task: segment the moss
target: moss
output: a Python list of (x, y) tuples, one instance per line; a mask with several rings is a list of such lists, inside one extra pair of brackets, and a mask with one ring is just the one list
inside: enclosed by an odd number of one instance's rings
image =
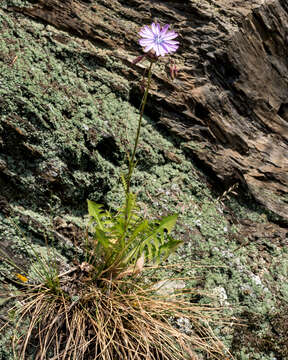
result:
[(10, 329), (5, 332), (5, 336), (1, 336), (0, 341), (0, 359), (3, 360), (13, 359), (14, 358), (13, 353), (13, 351), (11, 347), (11, 342), (13, 335), (13, 331), (14, 330)]

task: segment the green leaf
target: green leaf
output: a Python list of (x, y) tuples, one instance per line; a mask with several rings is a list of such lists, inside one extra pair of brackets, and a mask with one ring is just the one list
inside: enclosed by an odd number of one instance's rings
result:
[(115, 222), (114, 225), (112, 229), (111, 229), (113, 233), (114, 233), (116, 237), (120, 239), (124, 235), (125, 231), (125, 224), (124, 219), (118, 219), (118, 221), (115, 225)]
[[(148, 262), (159, 262), (169, 256), (182, 242), (175, 240), (169, 235), (175, 226), (178, 216), (177, 214), (166, 216), (159, 220), (148, 221), (139, 215), (139, 209), (136, 195), (132, 193), (126, 193), (126, 201), (118, 210), (116, 214), (103, 210), (103, 206), (87, 199), (88, 205), (88, 211), (93, 225), (92, 229), (96, 241), (94, 254), (104, 262), (100, 271), (109, 269), (109, 272), (120, 271), (128, 267), (139, 259), (142, 253), (144, 253)], [(124, 188), (126, 179), (122, 175), (122, 180)]]
[(162, 218), (161, 222), (159, 224), (158, 231), (161, 231), (162, 229), (166, 229), (168, 234), (172, 231), (176, 223), (178, 216), (178, 214), (174, 214)]
[(141, 249), (143, 252), (144, 247), (151, 239), (155, 239), (157, 235), (163, 233), (165, 229), (166, 230), (168, 235), (172, 230), (176, 223), (178, 216), (177, 214), (173, 214), (175, 215), (170, 215), (163, 218), (162, 219), (159, 224), (148, 236), (142, 244), (142, 249)]
[(124, 174), (122, 173), (120, 176), (122, 183), (125, 193), (127, 193), (128, 185), (127, 187), (127, 182)]
[(126, 209), (125, 209), (127, 214), (127, 218), (130, 219), (131, 219), (131, 218), (133, 214), (134, 209), (135, 211), (136, 199), (136, 195), (132, 193), (130, 193), (126, 196), (128, 196), (128, 200)]
[(160, 261), (160, 257), (164, 255), (164, 256), (162, 259), (162, 261), (166, 260), (172, 252), (174, 252), (183, 242), (184, 241), (174, 239), (170, 236), (168, 236), (169, 240), (167, 242), (160, 246), (159, 251), (159, 259)]
[(140, 223), (140, 224), (136, 226), (131, 235), (129, 238), (129, 245), (132, 244), (132, 243), (136, 237), (142, 233), (145, 233), (149, 228), (149, 222), (146, 220), (145, 220)]
[(91, 217), (95, 220), (98, 226), (102, 231), (103, 229), (103, 225), (101, 219), (101, 218), (103, 215), (103, 209), (102, 211), (103, 206), (102, 204), (98, 204), (90, 200), (87, 200), (88, 206), (88, 212)]
[(98, 242), (106, 249), (111, 248), (111, 245), (114, 245), (109, 241), (109, 237), (107, 237), (104, 231), (96, 227), (95, 230), (95, 237)]

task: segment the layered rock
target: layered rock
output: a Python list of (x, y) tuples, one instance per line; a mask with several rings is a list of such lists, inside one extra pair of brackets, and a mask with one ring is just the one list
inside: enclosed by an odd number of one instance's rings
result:
[(20, 12), (91, 41), (102, 49), (95, 54), (95, 62), (102, 64), (120, 60), (123, 66), (118, 69), (118, 76), (136, 81), (131, 93), (131, 101), (137, 103), (140, 86), (137, 82), (145, 67), (141, 64), (133, 65), (130, 61), (140, 53), (136, 35), (141, 26), (154, 20), (164, 23), (171, 23), (180, 34), (181, 46), (175, 59), (180, 75), (173, 81), (163, 74), (163, 66), (169, 67), (166, 58), (155, 72), (151, 101), (148, 111), (162, 124), (181, 139), (192, 159), (215, 175), (219, 181), (228, 184), (240, 181), (260, 203), (286, 221), (288, 220), (288, 90), (287, 84), (288, 56), (288, 6), (286, 0), (222, 1), (175, 1), (119, 0), (78, 1), (66, 0), (42, 0), (30, 7), (9, 7), (14, 11)]
[[(287, 229), (267, 221), (267, 212), (245, 196), (214, 196), (199, 166), (226, 189), (238, 180), (265, 206), (286, 220), (285, 195), (287, 191), (285, 141), (286, 84), (285, 29), (287, 18), (287, 4), (283, 1), (139, 1), (124, 0), (64, 1), (1, 0), (0, 16), (0, 249), (27, 273), (28, 278), (33, 275), (34, 256), (23, 245), (23, 238), (45, 254), (52, 246), (63, 269), (81, 258), (79, 246), (83, 241), (87, 198), (107, 205), (113, 209), (119, 205), (122, 193), (118, 174), (125, 166), (125, 154), (131, 146), (137, 125), (142, 76), (148, 62), (132, 65), (132, 60), (141, 53), (136, 34), (142, 25), (156, 20), (173, 24), (181, 37), (181, 47), (173, 58), (179, 70), (178, 77), (173, 81), (168, 77), (170, 63), (164, 57), (154, 69), (152, 89), (143, 126), (137, 155), (138, 163), (132, 185), (139, 197), (143, 211), (148, 216), (170, 213), (180, 213), (175, 237), (185, 241), (171, 262), (183, 263), (183, 277), (197, 277), (193, 286), (210, 291), (217, 297), (217, 305), (231, 306), (234, 316), (248, 322), (246, 326), (228, 325), (217, 329), (235, 357), (252, 356), (263, 359), (287, 358), (288, 354), (287, 325)], [(15, 269), (0, 256), (0, 282), (15, 284)], [(13, 359), (8, 338), (5, 347), (0, 333), (0, 358)], [(7, 308), (0, 306), (0, 320), (4, 322)]]

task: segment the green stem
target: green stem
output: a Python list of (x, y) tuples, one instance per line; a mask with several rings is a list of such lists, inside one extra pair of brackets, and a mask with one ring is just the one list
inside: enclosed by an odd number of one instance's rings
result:
[(153, 62), (151, 62), (150, 65), (148, 72), (148, 80), (144, 95), (141, 104), (140, 116), (139, 118), (137, 131), (135, 140), (134, 147), (131, 158), (129, 162), (129, 170), (127, 180), (127, 194), (129, 193), (132, 174), (134, 169), (134, 164), (135, 156), (138, 145), (143, 116), (149, 90), (152, 76), (152, 68)]
[(129, 168), (127, 177), (126, 182), (126, 196), (125, 217), (125, 229), (123, 239), (123, 243), (124, 241), (126, 232), (128, 225), (128, 209), (129, 197), (131, 181), (132, 176), (135, 165), (135, 156), (139, 141), (140, 132), (141, 128), (144, 111), (147, 100), (148, 94), (150, 87), (152, 75), (152, 71), (153, 61), (151, 61), (148, 72), (148, 79), (147, 84), (143, 98), (141, 104), (140, 114), (138, 124), (135, 140), (134, 146), (131, 158), (129, 160)]

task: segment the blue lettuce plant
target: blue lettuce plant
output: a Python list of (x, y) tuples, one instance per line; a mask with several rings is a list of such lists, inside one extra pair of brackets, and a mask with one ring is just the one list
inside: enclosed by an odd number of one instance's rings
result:
[(158, 23), (152, 23), (152, 26), (144, 26), (139, 33), (140, 37), (139, 44), (144, 47), (145, 54), (138, 57), (133, 63), (137, 63), (145, 58), (150, 62), (147, 78), (147, 82), (140, 108), (140, 114), (132, 152), (129, 156), (128, 172), (126, 176), (122, 175), (122, 181), (125, 193), (125, 202), (115, 214), (103, 209), (103, 206), (92, 201), (88, 200), (88, 209), (91, 219), (90, 223), (93, 236), (92, 246), (89, 250), (92, 255), (91, 259), (96, 265), (96, 276), (117, 277), (122, 273), (129, 274), (138, 274), (142, 269), (144, 264), (155, 262), (159, 264), (161, 260), (165, 260), (182, 242), (172, 238), (171, 233), (177, 220), (177, 214), (166, 216), (156, 220), (144, 219), (140, 214), (136, 196), (130, 191), (131, 181), (136, 164), (135, 158), (139, 141), (142, 122), (145, 107), (150, 87), (152, 75), (152, 68), (159, 58), (175, 52), (178, 48), (179, 42), (174, 39), (179, 35), (173, 31), (169, 31), (169, 25), (165, 25), (162, 29)]

